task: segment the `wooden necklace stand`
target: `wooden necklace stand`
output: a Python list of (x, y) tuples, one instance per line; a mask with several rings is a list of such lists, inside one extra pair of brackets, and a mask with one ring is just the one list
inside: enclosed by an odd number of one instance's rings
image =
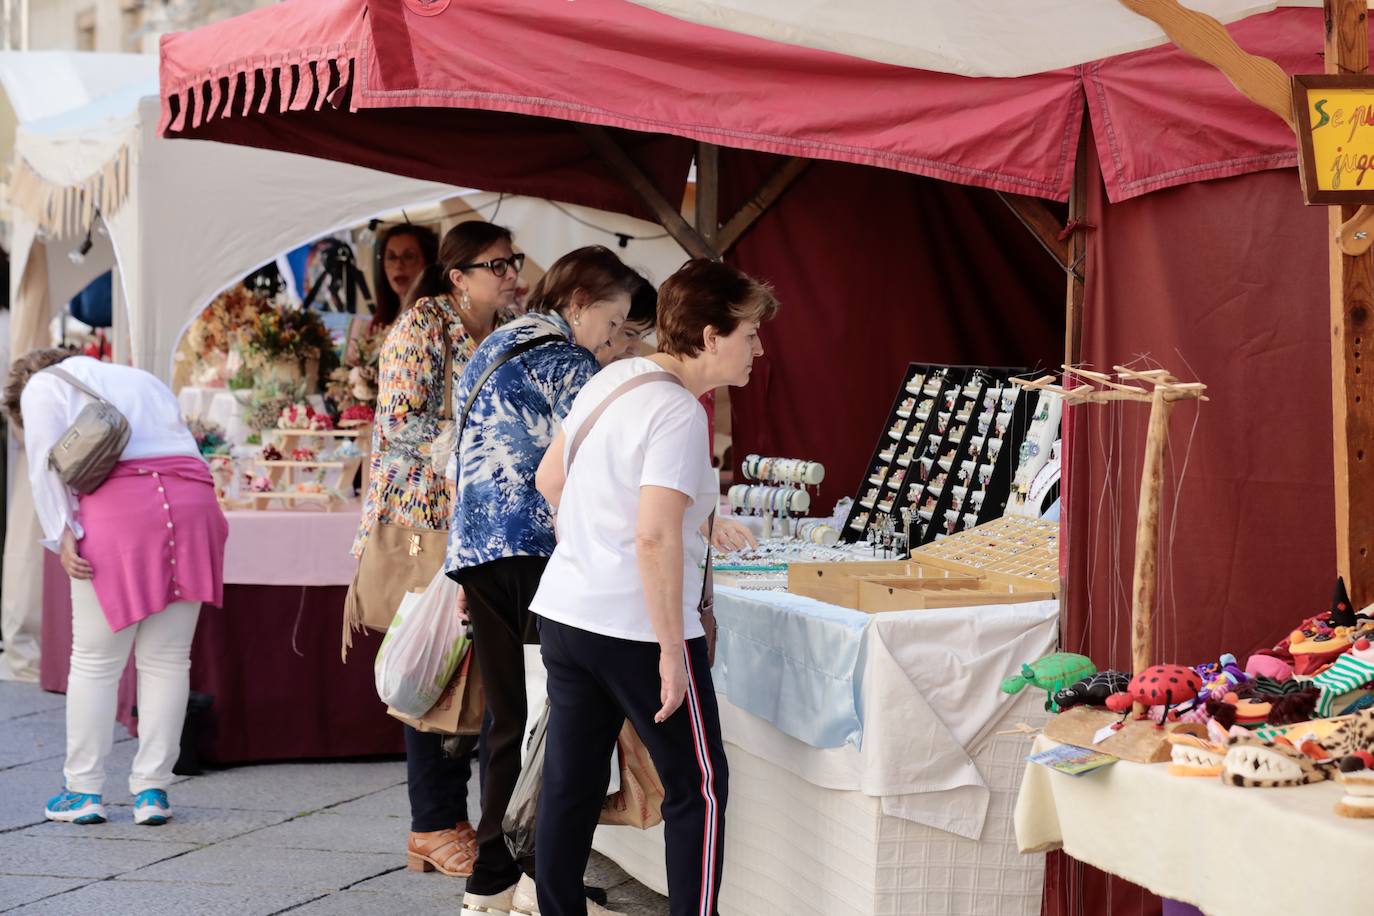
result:
[[(1114, 375), (1064, 366), (1064, 377), (1076, 376), (1092, 383), (1069, 388), (1057, 384), (1051, 375), (1032, 381), (1012, 380), (1014, 384), (1060, 395), (1067, 405), (1131, 401), (1151, 404), (1137, 513), (1133, 585), (1131, 642), (1133, 673), (1144, 671), (1154, 663), (1151, 659), (1156, 595), (1163, 461), (1169, 433), (1169, 421), (1175, 402), (1186, 400), (1206, 400), (1204, 383), (1182, 383), (1163, 369), (1138, 371), (1114, 365)], [(1046, 725), (1045, 734), (1056, 741), (1100, 750), (1123, 759), (1147, 763), (1168, 761), (1171, 752), (1166, 736), (1171, 727), (1162, 728), (1144, 718), (1146, 710), (1136, 702), (1132, 715), (1112, 737), (1094, 742), (1097, 733), (1118, 720), (1117, 714), (1089, 707), (1075, 707), (1056, 716)]]

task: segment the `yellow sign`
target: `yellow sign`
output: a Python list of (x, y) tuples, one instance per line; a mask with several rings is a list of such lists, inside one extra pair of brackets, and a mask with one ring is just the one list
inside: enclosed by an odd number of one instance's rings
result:
[(1302, 184), (1308, 204), (1374, 203), (1374, 78), (1363, 76), (1334, 76), (1297, 76), (1293, 78), (1294, 105), (1297, 121)]

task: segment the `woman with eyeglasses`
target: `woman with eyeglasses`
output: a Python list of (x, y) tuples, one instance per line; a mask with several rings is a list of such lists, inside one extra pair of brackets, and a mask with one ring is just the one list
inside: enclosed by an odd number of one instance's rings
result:
[[(419, 272), (407, 294), (407, 306), (388, 334), (380, 356), (378, 396), (367, 498), (352, 553), (361, 558), (374, 527), (380, 524), (415, 529), (448, 529), (451, 513), (451, 485), (445, 477), (443, 455), (437, 463), (431, 452), (450, 421), (443, 419), (445, 347), (451, 349), (452, 390), (475, 350), (495, 329), (498, 313), (514, 302), (517, 274), (524, 256), (513, 252), (510, 230), (475, 219), (450, 228), (439, 247), (437, 261)], [(406, 855), (411, 868), (464, 878), (471, 873), (476, 854), (475, 832), (467, 817), (467, 787), (470, 776), (471, 741), (459, 746), (462, 752), (452, 759), (442, 752), (442, 735), (420, 732), (405, 725), (408, 785), (412, 820)], [(363, 621), (345, 617), (346, 632)]]
[[(535, 472), (557, 428), (581, 387), (600, 369), (594, 353), (617, 341), (641, 278), (603, 245), (573, 250), (556, 261), (531, 291), (528, 314), (498, 329), (473, 355), (454, 394), (458, 459), (457, 493), (445, 569), (464, 589), (489, 716), (477, 860), (463, 901), (463, 916), (503, 916), (538, 912), (527, 863), (517, 863), (505, 845), (501, 823), (521, 770), (521, 748), (527, 714), (523, 644), (538, 642), (528, 608), (555, 544), (552, 511), (535, 486)], [(495, 273), (507, 266), (495, 260), (473, 267)], [(589, 914), (607, 914), (597, 904), (588, 904)], [(471, 409), (463, 426), (462, 411), (471, 398)]]
[(438, 238), (434, 230), (406, 222), (389, 227), (378, 239), (373, 275), (373, 289), (375, 296), (375, 307), (368, 333), (385, 333), (398, 318), (409, 290), (419, 275), (438, 259)]

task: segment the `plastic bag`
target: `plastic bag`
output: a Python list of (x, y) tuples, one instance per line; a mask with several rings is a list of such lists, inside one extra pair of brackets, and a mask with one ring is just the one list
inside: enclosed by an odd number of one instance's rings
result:
[(382, 702), (405, 715), (417, 718), (424, 716), (437, 701), (452, 677), (468, 648), (467, 628), (458, 617), (459, 586), (440, 569), (423, 592), (407, 591), (383, 639), (374, 664), (374, 676), (377, 693)]
[(506, 844), (516, 862), (533, 858), (535, 849), (535, 824), (543, 771), (545, 740), (549, 711), (547, 703), (531, 734), (526, 759), (503, 818), (502, 827)]

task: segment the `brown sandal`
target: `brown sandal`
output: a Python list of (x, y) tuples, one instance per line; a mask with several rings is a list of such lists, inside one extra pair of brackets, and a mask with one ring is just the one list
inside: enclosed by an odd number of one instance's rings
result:
[(445, 875), (455, 877), (471, 877), (476, 857), (477, 847), (475, 830), (469, 822), (463, 822), (455, 828), (425, 833), (410, 833), (407, 848), (407, 868), (412, 871), (425, 872), (436, 870)]

